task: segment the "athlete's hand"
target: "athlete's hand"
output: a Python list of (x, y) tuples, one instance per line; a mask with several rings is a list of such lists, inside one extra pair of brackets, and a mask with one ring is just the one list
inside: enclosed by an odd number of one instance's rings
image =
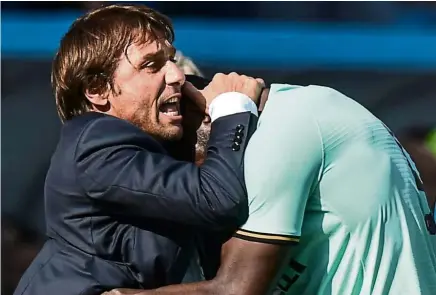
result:
[(107, 291), (101, 294), (102, 295), (145, 295), (149, 294), (149, 292), (141, 289), (132, 289), (118, 288), (110, 291)]

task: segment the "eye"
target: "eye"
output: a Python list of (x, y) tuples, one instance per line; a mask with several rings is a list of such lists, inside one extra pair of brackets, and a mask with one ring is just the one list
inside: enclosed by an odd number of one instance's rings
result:
[(178, 59), (177, 61), (176, 57), (172, 57), (168, 60), (174, 63), (177, 63)]
[(142, 64), (141, 66), (141, 70), (145, 70), (149, 71), (153, 73), (157, 73), (163, 67), (165, 63), (161, 60), (156, 60), (152, 61), (148, 61)]
[(156, 62), (154, 61), (148, 61), (146, 62), (141, 65), (141, 69), (148, 68), (152, 68), (156, 66)]

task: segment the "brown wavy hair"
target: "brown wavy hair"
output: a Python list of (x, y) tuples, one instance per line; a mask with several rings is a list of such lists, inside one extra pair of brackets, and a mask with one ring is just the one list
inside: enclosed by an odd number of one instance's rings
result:
[(56, 102), (57, 110), (60, 118), (63, 122), (90, 110), (91, 105), (85, 96), (85, 89), (92, 89), (94, 93), (111, 89), (113, 92), (113, 77), (119, 61), (132, 43), (142, 44), (164, 39), (171, 43), (174, 43), (174, 31), (171, 21), (167, 17), (144, 5), (110, 5), (93, 10), (76, 20), (62, 39), (60, 43), (60, 47), (53, 61), (51, 80)]

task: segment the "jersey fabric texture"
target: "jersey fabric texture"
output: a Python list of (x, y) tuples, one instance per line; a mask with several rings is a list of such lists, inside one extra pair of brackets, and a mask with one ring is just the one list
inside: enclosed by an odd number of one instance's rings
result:
[(274, 84), (271, 88), (268, 101), (258, 123), (258, 128), (249, 143), (245, 156), (245, 175), (249, 199), (249, 220), (234, 236), (253, 241), (282, 244), (291, 243), (290, 258), (271, 294), (322, 295), (326, 294), (351, 295), (355, 294), (364, 295), (436, 295), (436, 240), (427, 229), (424, 215), (430, 213), (425, 194), (420, 188), (419, 175), (410, 157), (383, 123), (360, 104), (332, 88), (311, 85), (306, 87), (280, 84)]

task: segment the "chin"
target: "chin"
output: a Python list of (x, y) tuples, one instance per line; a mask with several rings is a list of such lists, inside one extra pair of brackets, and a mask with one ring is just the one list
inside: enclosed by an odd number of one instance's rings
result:
[(163, 140), (176, 141), (180, 140), (182, 138), (183, 134), (183, 128), (180, 126), (171, 126), (173, 127), (166, 128), (166, 130), (160, 134)]

